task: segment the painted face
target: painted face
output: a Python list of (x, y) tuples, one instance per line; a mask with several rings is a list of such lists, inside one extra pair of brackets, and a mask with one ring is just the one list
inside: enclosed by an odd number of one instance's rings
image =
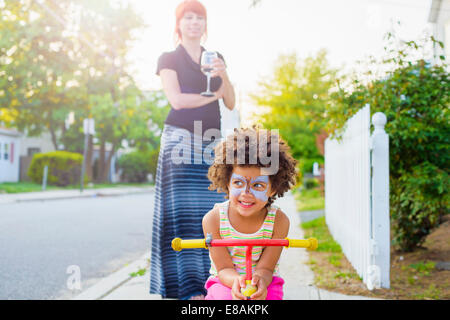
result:
[(256, 198), (264, 202), (266, 202), (268, 199), (267, 191), (269, 186), (269, 177), (266, 175), (262, 176), (258, 176), (252, 179), (248, 179), (238, 174), (233, 173), (231, 177), (231, 181), (230, 194), (234, 196), (234, 197), (238, 197), (242, 192), (248, 193), (252, 193)]

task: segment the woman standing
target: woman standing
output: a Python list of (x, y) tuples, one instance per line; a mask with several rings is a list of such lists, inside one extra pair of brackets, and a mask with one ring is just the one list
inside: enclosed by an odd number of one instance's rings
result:
[[(207, 35), (207, 17), (205, 8), (198, 0), (187, 0), (179, 4), (176, 10), (176, 21), (175, 34), (178, 45), (174, 51), (163, 53), (158, 60), (157, 74), (161, 77), (163, 90), (172, 108), (165, 122), (162, 137), (156, 177), (155, 206), (153, 222), (152, 245), (150, 276), (150, 294), (160, 294), (164, 297), (183, 299), (201, 299), (205, 293), (204, 284), (209, 275), (210, 262), (208, 250), (188, 250), (176, 252), (171, 249), (172, 238), (203, 238), (202, 217), (218, 202), (224, 201), (224, 195), (208, 190), (209, 182), (207, 175), (209, 165), (203, 158), (203, 151), (212, 142), (203, 140), (203, 135), (207, 129), (214, 129), (220, 133), (220, 109), (218, 100), (223, 99), (225, 106), (232, 111), (235, 104), (235, 94), (227, 74), (223, 58), (219, 53), (212, 65), (211, 80), (211, 90), (215, 93), (211, 98), (200, 95), (206, 89), (206, 77), (201, 71), (200, 64), (201, 54), (205, 50), (201, 45), (201, 40)], [(189, 150), (189, 154), (183, 154), (180, 161), (179, 150)], [(197, 125), (201, 123), (201, 132)], [(202, 159), (200, 163), (193, 159)]]

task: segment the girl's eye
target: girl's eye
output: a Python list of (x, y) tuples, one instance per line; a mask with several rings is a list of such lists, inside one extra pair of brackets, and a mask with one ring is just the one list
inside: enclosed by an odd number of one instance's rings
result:
[(234, 180), (233, 182), (233, 186), (234, 185), (238, 187), (242, 187), (244, 184), (242, 181), (238, 180)]
[(257, 190), (264, 190), (266, 187), (267, 186), (263, 183), (255, 183), (254, 185), (253, 183), (253, 188)]

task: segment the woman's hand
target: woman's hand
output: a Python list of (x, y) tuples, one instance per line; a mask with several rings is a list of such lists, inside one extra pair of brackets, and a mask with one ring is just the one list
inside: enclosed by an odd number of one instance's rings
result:
[(218, 76), (222, 78), (226, 77), (226, 66), (223, 60), (219, 58), (216, 58), (211, 66), (213, 69), (213, 71), (211, 73), (211, 78), (216, 77)]
[(245, 288), (246, 287), (245, 280), (245, 276), (236, 276), (234, 279), (233, 284), (231, 289), (231, 293), (233, 300), (246, 300), (246, 298), (241, 292), (241, 288)]
[(211, 77), (220, 77), (222, 80), (222, 85), (219, 91), (223, 89), (223, 92), (219, 98), (222, 98), (225, 105), (229, 110), (233, 110), (235, 105), (235, 95), (233, 86), (230, 81), (230, 80), (226, 71), (226, 66), (224, 62), (220, 57), (214, 60), (211, 66), (214, 69), (211, 73)]

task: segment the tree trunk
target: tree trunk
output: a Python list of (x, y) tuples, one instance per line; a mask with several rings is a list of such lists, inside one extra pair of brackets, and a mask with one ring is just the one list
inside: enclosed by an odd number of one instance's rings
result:
[(104, 175), (103, 172), (105, 164), (105, 157), (106, 141), (102, 138), (100, 145), (100, 151), (98, 165), (98, 170), (97, 174), (96, 181), (101, 183), (105, 182), (103, 178)]
[(86, 158), (86, 173), (89, 179), (89, 181), (93, 181), (94, 180), (93, 173), (93, 165), (92, 161), (93, 155), (93, 135), (89, 135), (88, 142)]
[(52, 112), (50, 109), (49, 114), (49, 128), (48, 128), (51, 135), (51, 139), (55, 150), (58, 150), (58, 146), (55, 129), (54, 129), (52, 117)]
[(51, 135), (51, 139), (54, 147), (56, 151), (57, 149), (58, 151), (58, 146), (56, 136), (56, 134), (53, 128), (51, 126), (49, 129)]
[(328, 137), (328, 133), (324, 130), (322, 129), (319, 134), (316, 134), (316, 146), (319, 152), (323, 157), (324, 155), (324, 143), (327, 137)]
[(106, 182), (110, 182), (108, 179), (108, 177), (111, 165), (111, 161), (114, 154), (115, 153), (116, 143), (114, 142), (112, 147), (105, 162), (102, 166), (102, 172), (101, 170), (102, 176), (101, 174), (102, 180), (102, 181)]

